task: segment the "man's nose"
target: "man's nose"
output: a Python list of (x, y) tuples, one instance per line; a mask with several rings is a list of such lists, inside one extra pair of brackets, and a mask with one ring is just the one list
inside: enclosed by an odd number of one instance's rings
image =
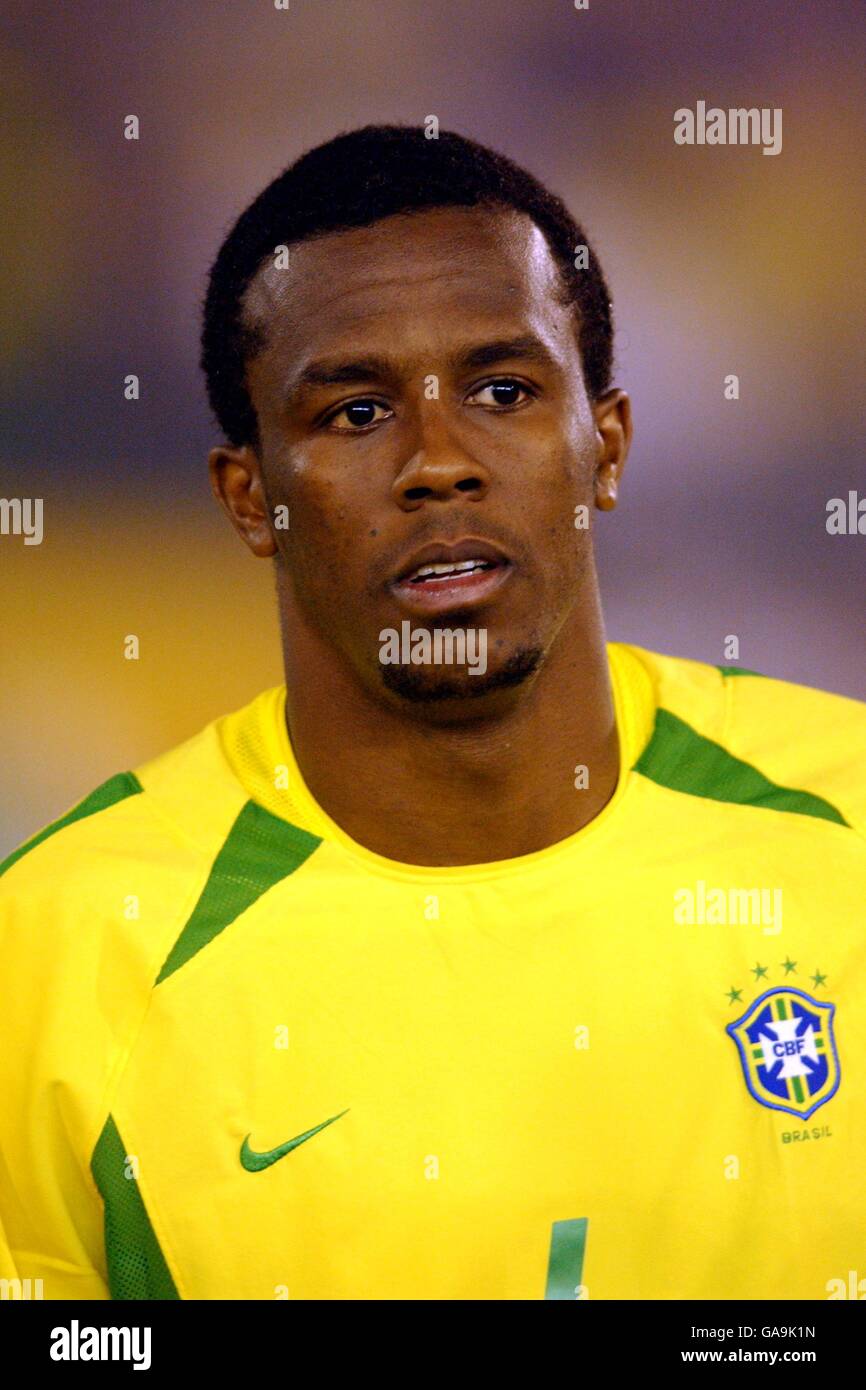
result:
[(419, 421), (414, 452), (401, 469), (393, 484), (392, 495), (403, 510), (415, 510), (429, 500), (444, 501), (461, 497), (474, 501), (481, 500), (487, 493), (491, 480), (488, 470), (459, 442), (454, 431), (440, 415), (431, 412)]

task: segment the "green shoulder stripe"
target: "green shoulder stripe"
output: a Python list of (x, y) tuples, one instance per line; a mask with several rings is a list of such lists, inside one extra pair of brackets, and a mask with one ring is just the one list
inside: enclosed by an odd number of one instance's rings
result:
[(104, 1204), (104, 1234), (109, 1290), (112, 1300), (176, 1300), (180, 1297), (150, 1221), (134, 1174), (128, 1171), (129, 1159), (113, 1118), (109, 1115), (94, 1149), (90, 1168)]
[(104, 810), (128, 797), (142, 792), (143, 788), (133, 772), (124, 772), (111, 777), (66, 814), (50, 824), (11, 853), (0, 865), (0, 877), (15, 863), (39, 844), (75, 822)]
[(737, 666), (725, 665), (719, 665), (715, 668), (724, 676), (748, 676), (762, 678), (761, 673), (745, 668)]
[(160, 971), (155, 983), (160, 983), (187, 962), (256, 901), (265, 891), (300, 867), (321, 843), (320, 838), (274, 815), (254, 802), (248, 801), (241, 810), (216, 858), (198, 901)]
[(781, 786), (766, 778), (757, 768), (727, 752), (721, 745), (701, 735), (690, 726), (667, 710), (660, 708), (657, 713), (654, 731), (649, 743), (633, 769), (659, 784), (678, 791), (708, 799), (812, 816), (847, 826), (847, 822), (837, 808), (823, 798), (807, 791)]

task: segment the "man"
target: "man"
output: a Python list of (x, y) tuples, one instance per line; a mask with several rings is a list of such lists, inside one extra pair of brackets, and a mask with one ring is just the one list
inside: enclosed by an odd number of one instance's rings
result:
[(10, 1278), (43, 1279), (45, 1298), (823, 1298), (863, 1262), (866, 1052), (864, 705), (755, 675), (605, 643), (593, 554), (592, 511), (614, 508), (631, 435), (628, 398), (611, 384), (610, 298), (594, 252), (562, 204), (511, 162), (457, 135), (381, 126), (347, 134), (309, 153), (256, 198), (229, 235), (210, 274), (202, 359), (224, 441), (209, 456), (213, 491), (254, 556), (274, 559), (287, 681), (168, 754), (108, 782), (8, 860), (3, 881), (2, 1213)]

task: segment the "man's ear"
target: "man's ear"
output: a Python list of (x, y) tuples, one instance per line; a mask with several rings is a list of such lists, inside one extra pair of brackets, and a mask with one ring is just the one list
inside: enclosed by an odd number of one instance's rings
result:
[(619, 481), (625, 465), (632, 436), (631, 404), (628, 395), (622, 390), (612, 389), (597, 399), (593, 406), (597, 443), (597, 457), (594, 486), (596, 507), (601, 510), (612, 510), (617, 504)]
[(211, 486), (214, 495), (249, 548), (258, 557), (267, 558), (276, 554), (276, 545), (265, 493), (260, 462), (252, 446), (235, 447), (221, 444), (210, 451), (208, 461)]

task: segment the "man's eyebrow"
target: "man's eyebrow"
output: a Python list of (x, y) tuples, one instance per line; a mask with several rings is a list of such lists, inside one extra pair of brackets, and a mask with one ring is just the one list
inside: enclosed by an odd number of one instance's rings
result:
[(525, 359), (539, 361), (552, 365), (554, 361), (553, 355), (543, 341), (534, 335), (524, 335), (513, 338), (500, 339), (459, 350), (453, 357), (453, 365), (460, 369), (467, 370), (482, 369), (508, 359)]
[(323, 359), (309, 363), (289, 382), (288, 395), (297, 395), (305, 389), (322, 386), (341, 385), (378, 381), (390, 381), (394, 375), (394, 367), (381, 357), (372, 356), (353, 360), (341, 359)]
[[(307, 389), (326, 386), (364, 384), (372, 381), (384, 383), (392, 382), (396, 374), (394, 365), (383, 357), (373, 355), (356, 359), (319, 359), (309, 363), (290, 381), (286, 395), (292, 398)], [(517, 337), (500, 339), (459, 349), (452, 356), (452, 365), (462, 371), (482, 369), (508, 359), (525, 359), (553, 363), (553, 356), (544, 343), (534, 335), (522, 335)]]

